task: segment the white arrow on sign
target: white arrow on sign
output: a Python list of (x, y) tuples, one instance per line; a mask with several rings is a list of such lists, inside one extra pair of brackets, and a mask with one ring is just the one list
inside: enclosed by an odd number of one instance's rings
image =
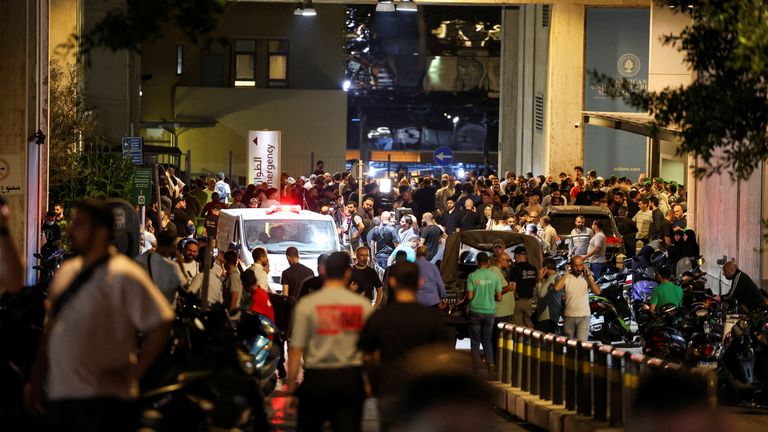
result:
[(445, 159), (449, 159), (453, 158), (449, 155), (444, 153), (440, 153), (435, 156), (435, 157), (441, 161), (442, 161)]

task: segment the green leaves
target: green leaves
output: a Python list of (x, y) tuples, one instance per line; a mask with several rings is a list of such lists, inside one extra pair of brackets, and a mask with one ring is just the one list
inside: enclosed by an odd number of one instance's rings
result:
[(73, 204), (85, 197), (123, 198), (130, 199), (132, 178), (134, 166), (130, 160), (123, 157), (118, 143), (94, 132), (95, 114), (85, 109), (84, 93), (80, 87), (78, 78), (80, 71), (78, 66), (66, 66), (52, 60), (50, 64), (50, 86), (49, 187), (50, 195), (53, 200), (62, 202), (66, 208), (71, 208)]
[(115, 51), (123, 50), (140, 51), (142, 43), (156, 40), (166, 35), (167, 29), (177, 28), (193, 43), (201, 42), (205, 44), (213, 42), (209, 35), (216, 27), (218, 18), (224, 11), (227, 0), (126, 0), (124, 8), (111, 10), (98, 22), (80, 36), (77, 40), (80, 53), (86, 56), (95, 48), (102, 47)]

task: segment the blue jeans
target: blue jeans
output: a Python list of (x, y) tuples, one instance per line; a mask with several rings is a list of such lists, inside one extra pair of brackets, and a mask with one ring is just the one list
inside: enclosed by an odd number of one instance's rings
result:
[(590, 269), (596, 280), (602, 275), (604, 268), (608, 266), (608, 262), (602, 262), (600, 263), (594, 263), (590, 265)]
[(379, 256), (381, 257), (376, 257), (376, 261), (378, 266), (383, 269), (385, 269), (387, 268), (388, 256)]
[(469, 318), (469, 332), (474, 371), (478, 372), (482, 370), (482, 365), (479, 348), (482, 342), (483, 351), (488, 365), (495, 364), (494, 353), (494, 349), (492, 337), (495, 318), (494, 314), (480, 314), (470, 313)]

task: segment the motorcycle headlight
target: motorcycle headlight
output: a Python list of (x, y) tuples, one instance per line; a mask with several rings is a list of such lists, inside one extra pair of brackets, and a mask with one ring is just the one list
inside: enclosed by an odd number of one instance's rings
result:
[(708, 315), (708, 311), (707, 310), (702, 308), (703, 309), (700, 309), (696, 310), (695, 315), (698, 318), (703, 318), (707, 316)]

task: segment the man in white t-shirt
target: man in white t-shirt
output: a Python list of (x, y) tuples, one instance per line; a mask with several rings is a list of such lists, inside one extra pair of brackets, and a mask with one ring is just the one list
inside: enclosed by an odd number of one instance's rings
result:
[(554, 288), (557, 292), (565, 289), (565, 294), (566, 302), (564, 314), (564, 331), (567, 337), (571, 338), (575, 338), (581, 341), (586, 341), (589, 329), (591, 313), (589, 303), (589, 287), (597, 296), (601, 292), (600, 288), (581, 257), (575, 256), (572, 260), (565, 273), (555, 284)]
[(222, 172), (218, 172), (218, 180), (215, 185), (215, 191), (218, 192), (220, 203), (227, 204), (232, 192), (229, 184), (225, 180), (225, 174)]
[[(138, 425), (134, 402), (139, 393), (138, 381), (164, 347), (174, 314), (168, 303), (143, 269), (129, 258), (116, 252), (111, 244), (114, 222), (113, 213), (103, 200), (87, 199), (76, 206), (69, 232), (72, 250), (78, 256), (64, 262), (51, 283), (49, 294), (48, 326), (24, 393), (27, 409), (40, 412), (44, 388), (48, 389), (46, 413), (53, 430), (80, 431), (108, 430), (113, 431), (135, 431)], [(142, 345), (137, 345), (137, 333), (142, 333)]]
[(590, 263), (590, 268), (591, 272), (599, 277), (602, 273), (603, 269), (606, 265), (606, 237), (604, 233), (604, 222), (600, 220), (595, 220), (592, 225), (592, 230), (594, 234), (590, 240), (588, 245), (587, 254), (581, 257), (586, 261)]

